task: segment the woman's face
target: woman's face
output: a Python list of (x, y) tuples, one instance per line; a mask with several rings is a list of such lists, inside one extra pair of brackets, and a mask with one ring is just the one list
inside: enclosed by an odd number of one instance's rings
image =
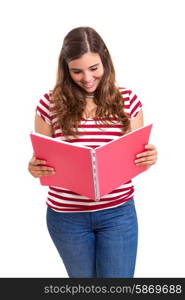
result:
[(93, 93), (96, 89), (103, 75), (104, 71), (103, 65), (100, 57), (98, 53), (86, 52), (81, 58), (73, 60), (68, 63), (69, 72), (74, 82), (84, 89), (88, 93)]

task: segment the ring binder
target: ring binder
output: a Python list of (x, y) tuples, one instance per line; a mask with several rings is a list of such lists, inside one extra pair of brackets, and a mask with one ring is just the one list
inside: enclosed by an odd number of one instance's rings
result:
[(128, 133), (94, 149), (86, 146), (69, 143), (65, 141), (55, 139), (35, 132), (31, 132), (30, 136), (35, 156), (38, 158), (48, 161), (46, 165), (53, 167), (56, 173), (54, 175), (44, 176), (40, 176), (40, 183), (43, 185), (62, 187), (70, 190), (76, 193), (82, 197), (87, 197), (95, 201), (99, 201), (102, 197), (147, 169), (146, 166), (136, 166), (134, 162), (137, 153), (146, 151), (145, 146), (148, 143), (153, 123)]

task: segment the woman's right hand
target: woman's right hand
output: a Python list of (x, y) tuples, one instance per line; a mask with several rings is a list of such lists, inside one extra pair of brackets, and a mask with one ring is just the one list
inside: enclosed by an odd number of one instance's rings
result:
[(32, 176), (38, 178), (36, 177), (45, 176), (54, 175), (55, 173), (54, 168), (50, 167), (44, 166), (46, 163), (46, 161), (34, 158), (36, 157), (34, 155), (31, 160), (29, 162), (28, 166), (28, 170)]

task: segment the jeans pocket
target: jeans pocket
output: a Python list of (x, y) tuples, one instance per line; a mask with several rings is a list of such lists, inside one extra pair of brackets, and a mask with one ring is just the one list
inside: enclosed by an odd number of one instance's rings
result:
[(60, 213), (55, 211), (49, 207), (47, 209), (47, 213), (46, 218), (48, 230), (51, 231), (49, 230), (59, 231), (59, 228), (61, 228), (60, 221)]

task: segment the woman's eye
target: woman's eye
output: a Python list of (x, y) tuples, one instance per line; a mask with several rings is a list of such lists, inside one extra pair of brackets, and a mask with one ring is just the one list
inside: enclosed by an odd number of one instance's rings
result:
[[(78, 74), (82, 71), (74, 71), (75, 74)], [(98, 69), (96, 68), (94, 68), (89, 70), (94, 71)]]

